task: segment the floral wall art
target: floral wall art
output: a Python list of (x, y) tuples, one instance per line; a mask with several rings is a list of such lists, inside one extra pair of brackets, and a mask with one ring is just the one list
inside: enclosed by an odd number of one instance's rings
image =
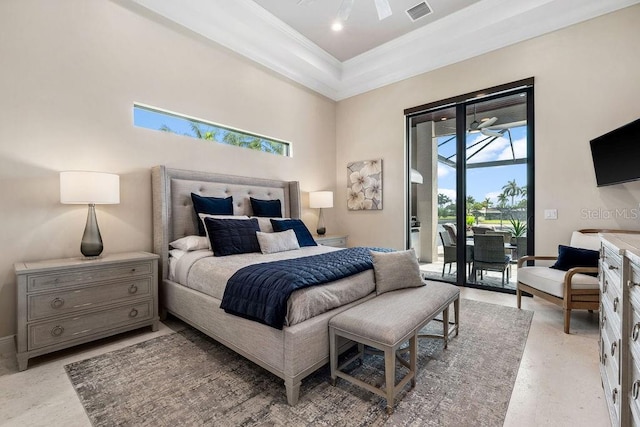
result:
[(348, 185), (347, 192), (347, 205), (349, 210), (382, 210), (382, 159), (353, 162), (347, 164), (347, 181)]

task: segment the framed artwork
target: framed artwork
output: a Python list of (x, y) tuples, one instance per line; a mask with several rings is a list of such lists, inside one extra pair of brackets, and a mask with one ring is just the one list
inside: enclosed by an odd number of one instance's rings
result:
[(371, 160), (352, 162), (348, 163), (347, 168), (347, 202), (348, 210), (382, 210), (382, 159)]

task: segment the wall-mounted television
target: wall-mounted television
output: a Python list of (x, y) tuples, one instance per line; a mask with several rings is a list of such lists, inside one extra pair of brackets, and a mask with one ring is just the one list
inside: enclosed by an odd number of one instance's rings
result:
[(640, 119), (639, 119), (596, 138), (590, 141), (592, 155), (596, 177), (597, 187), (622, 183), (640, 179)]

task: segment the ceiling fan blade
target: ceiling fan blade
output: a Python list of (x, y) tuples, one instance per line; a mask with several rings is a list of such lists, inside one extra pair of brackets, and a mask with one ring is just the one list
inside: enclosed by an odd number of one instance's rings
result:
[(392, 11), (388, 0), (375, 0), (375, 4), (379, 19), (380, 20), (382, 20), (392, 15)]
[(338, 20), (342, 21), (343, 22), (347, 21), (351, 12), (355, 0), (343, 0), (341, 4), (340, 8), (338, 11)]
[(503, 133), (498, 131), (494, 131), (487, 129), (482, 128), (484, 129), (480, 129), (480, 131), (483, 135), (487, 136), (498, 137), (502, 137), (503, 135)]
[(478, 127), (479, 129), (486, 128), (487, 128), (493, 125), (498, 119), (497, 117), (492, 117), (480, 123)]

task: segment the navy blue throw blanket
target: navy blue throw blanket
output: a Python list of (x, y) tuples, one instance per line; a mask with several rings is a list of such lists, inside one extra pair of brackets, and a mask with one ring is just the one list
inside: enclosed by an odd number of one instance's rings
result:
[(388, 252), (388, 249), (358, 247), (299, 258), (250, 265), (239, 270), (228, 280), (221, 305), (226, 312), (260, 322), (278, 329), (282, 329), (286, 315), (288, 298), (295, 290), (326, 283), (350, 276), (374, 267), (369, 250)]

